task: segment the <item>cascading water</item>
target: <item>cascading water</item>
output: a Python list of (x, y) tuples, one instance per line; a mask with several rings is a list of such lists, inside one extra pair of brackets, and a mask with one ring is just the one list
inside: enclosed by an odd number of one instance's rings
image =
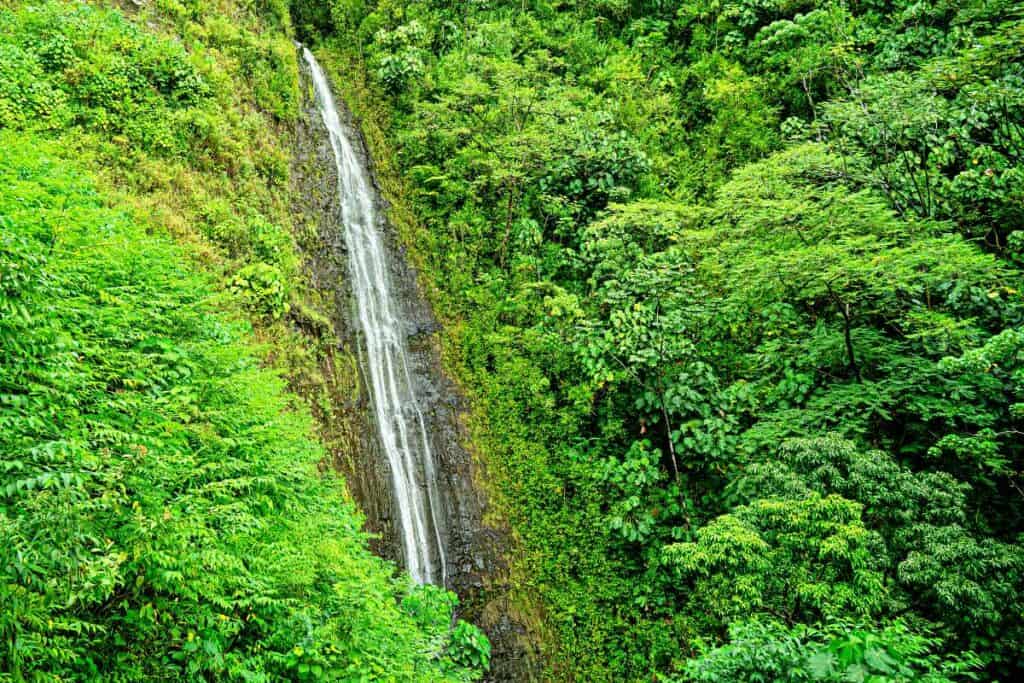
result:
[(442, 536), (443, 519), (439, 511), (436, 472), (423, 413), (414, 390), (407, 359), (407, 340), (392, 291), (374, 189), (353, 145), (353, 132), (343, 126), (325, 74), (310, 51), (303, 47), (303, 56), (310, 68), (318, 107), (328, 132), (338, 174), (338, 187), (344, 236), (349, 255), (349, 270), (356, 301), (362, 337), (360, 352), (370, 391), (381, 441), (389, 465), (406, 568), (416, 582), (445, 584), (447, 580), (446, 560)]

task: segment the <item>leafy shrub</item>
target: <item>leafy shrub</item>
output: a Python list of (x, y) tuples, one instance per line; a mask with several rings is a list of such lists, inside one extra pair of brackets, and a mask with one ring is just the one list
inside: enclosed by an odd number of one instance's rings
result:
[(583, 205), (581, 218), (585, 220), (604, 208), (617, 188), (625, 188), (627, 192), (620, 200), (628, 197), (628, 189), (635, 189), (641, 179), (650, 169), (649, 161), (635, 138), (623, 130), (607, 130), (614, 125), (608, 115), (596, 115), (574, 129), (569, 153), (552, 163), (540, 180), (539, 189), (544, 192), (560, 196)]
[(377, 75), (388, 91), (394, 94), (399, 94), (404, 91), (423, 74), (423, 61), (415, 50), (405, 50), (394, 54), (390, 53), (382, 55), (379, 60)]
[(279, 269), (271, 265), (260, 262), (244, 266), (237, 271), (230, 282), (230, 290), (241, 297), (247, 307), (254, 311), (275, 318), (279, 318), (290, 310), (290, 306), (284, 282)]
[(33, 55), (14, 45), (0, 44), (0, 127), (21, 129), (26, 128), (57, 128), (65, 125), (70, 117), (66, 96), (47, 81), (40, 61)]
[(687, 663), (685, 680), (706, 683), (752, 683), (769, 680), (781, 683), (868, 681), (928, 681), (932, 683), (947, 683), (973, 679), (971, 670), (978, 665), (974, 657), (946, 658), (934, 653), (941, 642), (934, 638), (913, 633), (903, 623), (897, 622), (880, 629), (860, 627), (839, 621), (822, 628), (811, 628), (801, 625), (790, 627), (772, 621), (746, 620), (729, 627), (729, 643), (703, 654)]
[(489, 641), (479, 628), (465, 621), (459, 621), (452, 633), (449, 654), (456, 663), (469, 669), (485, 672), (489, 669), (491, 648)]
[(18, 92), (0, 98), (17, 97), (17, 103), (9, 106), (24, 113), (19, 118), (7, 113), (5, 125), (13, 127), (38, 127), (40, 121), (51, 121), (50, 128), (62, 126), (70, 118), (92, 130), (125, 135), (141, 148), (167, 154), (182, 153), (188, 148), (188, 132), (172, 129), (177, 120), (172, 114), (179, 109), (199, 106), (208, 101), (212, 90), (180, 44), (139, 30), (118, 11), (95, 8), (86, 4), (75, 5), (52, 0), (38, 5), (0, 10), (0, 48), (8, 53), (4, 60), (3, 87), (8, 88), (19, 82)]

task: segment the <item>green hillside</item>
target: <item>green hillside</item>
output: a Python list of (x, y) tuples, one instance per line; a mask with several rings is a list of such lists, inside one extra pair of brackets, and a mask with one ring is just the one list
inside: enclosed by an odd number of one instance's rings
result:
[(365, 1), (299, 2), (292, 5), (296, 29), (330, 58), (371, 139), (389, 197), (447, 324), (447, 359), (474, 398), (475, 442), (496, 474), (494, 488), (526, 551), (515, 567), (519, 600), (540, 615), (552, 679), (599, 681), (1015, 680), (1024, 665), (1024, 604), (1021, 274), (1024, 219), (1024, 17), (1017, 3), (996, 1), (812, 0)]
[(298, 115), (295, 55), (284, 7), (163, 3), (125, 11), (76, 2), (7, 3), (0, 16), (0, 539), (0, 681), (373, 680), (472, 680), (480, 671), (461, 666), (487, 657), (472, 626), (452, 623), (453, 596), (432, 587), (418, 588), (370, 553), (359, 515), (339, 479), (321, 470), (328, 457), (308, 406), (332, 400), (322, 387), (315, 343), (301, 336), (295, 320), (316, 315), (303, 288), (288, 209), (289, 124)]
[(360, 514), (334, 467), (353, 447), (348, 420), (360, 405), (356, 365), (329, 327), (330, 305), (304, 271), (310, 247), (293, 170), (301, 88), (294, 38), (311, 45), (365, 134), (391, 221), (443, 326), (443, 363), (466, 397), (472, 454), (486, 466), (490, 521), (511, 531), (511, 591), (502, 606), (538, 648), (542, 680), (611, 682), (1014, 681), (1024, 672), (1024, 13), (1014, 0), (290, 0), (145, 0), (0, 2), (0, 681), (440, 681), (484, 678), (491, 649), (477, 628), (454, 618), (454, 595), (419, 586), (370, 552)]

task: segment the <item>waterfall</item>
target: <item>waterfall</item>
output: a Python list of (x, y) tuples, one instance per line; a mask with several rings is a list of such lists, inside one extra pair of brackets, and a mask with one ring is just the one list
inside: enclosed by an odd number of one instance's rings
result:
[(413, 386), (407, 359), (407, 338), (392, 289), (375, 193), (369, 174), (356, 153), (354, 132), (342, 124), (326, 77), (312, 53), (303, 47), (303, 55), (310, 68), (318, 106), (329, 136), (337, 171), (342, 224), (349, 257), (348, 266), (355, 298), (361, 332), (360, 357), (367, 378), (380, 438), (389, 466), (406, 569), (416, 582), (446, 584), (447, 573), (438, 502), (436, 470), (423, 414)]

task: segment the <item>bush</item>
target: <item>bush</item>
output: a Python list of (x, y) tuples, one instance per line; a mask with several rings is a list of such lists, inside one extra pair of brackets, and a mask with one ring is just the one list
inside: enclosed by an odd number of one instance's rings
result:
[(230, 281), (230, 291), (240, 296), (247, 307), (256, 312), (275, 318), (279, 318), (290, 310), (285, 284), (279, 269), (268, 264), (260, 262), (241, 267)]
[(49, 128), (58, 128), (66, 124), (71, 116), (65, 94), (47, 81), (41, 63), (34, 55), (15, 46), (0, 43), (0, 128), (28, 129)]

